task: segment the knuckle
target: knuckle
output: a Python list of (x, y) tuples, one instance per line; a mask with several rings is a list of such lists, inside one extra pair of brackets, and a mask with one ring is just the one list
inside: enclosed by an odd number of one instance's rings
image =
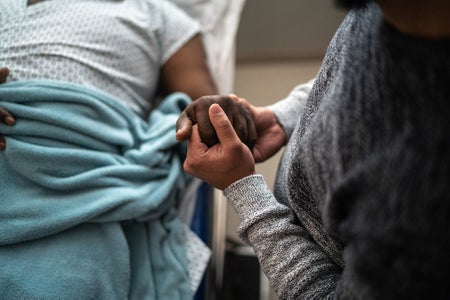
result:
[(233, 129), (232, 125), (228, 119), (226, 118), (223, 119), (218, 122), (219, 127), (224, 130), (228, 130)]
[(201, 164), (202, 160), (198, 158), (194, 158), (188, 154), (188, 156), (185, 160), (183, 164), (183, 168), (188, 172), (193, 172), (201, 167)]
[(228, 150), (233, 153), (241, 153), (242, 151), (242, 144), (240, 143), (233, 143), (228, 146)]
[(183, 169), (188, 173), (192, 173), (194, 167), (193, 167), (191, 162), (187, 159), (186, 159), (183, 165)]

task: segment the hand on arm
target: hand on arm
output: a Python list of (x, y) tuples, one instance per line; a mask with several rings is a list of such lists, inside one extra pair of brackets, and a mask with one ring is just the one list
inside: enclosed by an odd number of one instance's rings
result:
[[(15, 120), (13, 116), (8, 112), (2, 108), (0, 106), (0, 121), (3, 123), (11, 126), (15, 124)], [(9, 69), (5, 67), (1, 67), (3, 68), (0, 68), (0, 84), (1, 84), (7, 81), (6, 80), (9, 74)], [(0, 150), (5, 150), (6, 146), (6, 144), (5, 140), (3, 136), (0, 136)]]

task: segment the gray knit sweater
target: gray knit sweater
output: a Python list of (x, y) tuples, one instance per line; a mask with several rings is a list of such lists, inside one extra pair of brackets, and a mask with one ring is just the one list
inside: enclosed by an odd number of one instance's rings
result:
[(281, 162), (273, 195), (260, 175), (249, 176), (231, 185), (224, 192), (241, 218), (239, 235), (254, 248), (262, 267), (281, 299), (341, 298), (348, 299), (389, 299), (442, 298), (450, 297), (450, 204), (450, 41), (433, 41), (404, 36), (385, 23), (378, 7), (374, 3), (363, 9), (351, 11), (335, 35), (309, 96), (305, 99), (292, 95), (271, 107), (290, 137)]

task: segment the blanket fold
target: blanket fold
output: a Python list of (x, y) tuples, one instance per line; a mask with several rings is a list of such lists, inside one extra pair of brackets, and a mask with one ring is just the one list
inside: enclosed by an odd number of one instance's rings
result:
[[(175, 210), (179, 193), (187, 182), (181, 168), (185, 148), (175, 140), (175, 123), (180, 112), (190, 101), (186, 95), (179, 93), (168, 96), (159, 108), (154, 110), (147, 123), (110, 95), (73, 84), (47, 81), (10, 82), (0, 86), (0, 105), (16, 117), (18, 123), (12, 127), (0, 124), (0, 134), (6, 137), (7, 149), (0, 156), (1, 191), (0, 230), (0, 295), (10, 297), (79, 299), (83, 298), (110, 299), (138, 298), (143, 299), (190, 299), (190, 291), (181, 226)], [(47, 278), (34, 279), (29, 267), (37, 272), (52, 274), (45, 285)], [(38, 257), (42, 254), (38, 262), (31, 259), (31, 248)]]

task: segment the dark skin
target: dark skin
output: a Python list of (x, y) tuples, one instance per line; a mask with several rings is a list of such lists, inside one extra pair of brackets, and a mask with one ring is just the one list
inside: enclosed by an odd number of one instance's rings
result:
[(217, 94), (216, 89), (208, 70), (206, 63), (206, 55), (200, 38), (195, 38), (189, 42), (162, 67), (161, 74), (161, 86), (163, 94), (167, 94), (174, 91), (183, 91), (189, 95), (194, 100), (182, 113), (176, 125), (178, 140), (186, 140), (184, 130), (189, 130), (195, 124), (199, 124), (199, 129), (201, 138), (204, 143), (211, 146), (218, 142), (216, 133), (209, 120), (208, 114), (209, 106), (214, 103), (218, 103), (224, 110), (229, 117), (238, 135), (246, 145), (252, 148), (256, 140), (256, 132), (251, 114), (248, 109), (238, 102), (227, 96), (204, 96)]
[[(387, 21), (402, 33), (413, 36), (430, 39), (446, 38), (450, 38), (450, 2), (447, 0), (415, 0), (411, 2), (410, 0), (377, 0), (376, 2), (380, 7)], [(217, 103), (215, 98), (201, 98), (199, 103), (192, 104), (181, 114), (177, 124), (177, 140), (190, 140), (193, 126), (197, 124), (201, 140), (209, 147), (217, 141), (214, 130), (210, 122), (202, 121), (207, 119), (209, 106), (213, 103)], [(374, 0), (335, 0), (335, 3), (339, 6), (347, 9), (363, 7)], [(257, 155), (256, 161), (262, 161), (266, 156), (266, 151), (261, 150), (262, 155)], [(257, 141), (254, 151), (259, 152), (261, 144)], [(253, 135), (248, 135), (249, 139), (245, 143), (248, 147), (249, 141), (253, 143)], [(242, 134), (237, 131), (239, 138), (243, 139)], [(272, 138), (266, 140), (266, 143), (276, 139)], [(265, 136), (260, 133), (257, 127), (258, 136)], [(269, 129), (276, 128), (268, 126)], [(266, 121), (261, 123), (266, 125)], [(274, 129), (274, 133), (279, 129)], [(206, 139), (211, 142), (205, 142)], [(200, 105), (203, 101), (204, 105)]]
[(250, 111), (246, 109), (242, 110), (242, 104), (228, 96), (214, 95), (204, 96), (191, 103), (182, 113), (177, 121), (176, 127), (177, 129), (177, 140), (184, 140), (191, 135), (192, 126), (199, 123), (199, 132), (201, 140), (210, 147), (218, 143), (219, 141), (213, 126), (210, 121), (208, 112), (211, 105), (215, 103), (220, 105), (230, 120), (238, 136), (242, 142), (252, 149), (257, 139), (257, 134)]
[(193, 99), (197, 99), (204, 95), (208, 95), (217, 93), (216, 87), (208, 68), (206, 54), (203, 47), (201, 36), (197, 35), (180, 48), (160, 69), (160, 80), (159, 87), (163, 97), (173, 92), (180, 91), (184, 92)]
[(337, 6), (342, 8), (349, 9), (353, 8), (362, 7), (371, 2), (373, 1), (371, 0), (335, 0), (335, 2)]
[[(203, 97), (206, 95), (217, 95), (217, 90), (207, 66), (206, 59), (206, 54), (203, 47), (201, 37), (198, 35), (188, 42), (161, 67), (160, 74), (160, 92), (164, 96), (176, 91), (180, 91), (184, 92), (192, 98), (196, 100), (183, 111), (176, 125), (177, 133), (177, 139), (181, 141), (187, 139), (190, 135), (191, 129), (193, 125), (198, 124), (200, 136), (203, 142), (209, 146), (215, 145), (218, 141), (215, 131), (209, 120), (208, 111), (211, 104), (216, 103), (222, 107), (231, 121), (242, 142), (252, 149), (256, 141), (257, 135), (256, 131), (250, 111), (240, 103), (227, 96), (219, 96)], [(1, 121), (9, 125), (13, 125), (16, 122), (10, 114), (0, 107), (0, 115)], [(4, 150), (6, 146), (5, 139), (0, 136), (0, 150)], [(28, 0), (26, 5), (32, 5), (46, 0)], [(4, 71), (3, 83), (10, 72)]]
[[(180, 91), (185, 93), (195, 100), (183, 114), (185, 121), (181, 124), (199, 124), (202, 139), (206, 144), (211, 145), (217, 143), (217, 137), (208, 117), (208, 112), (209, 106), (213, 103), (219, 103), (230, 117), (233, 125), (244, 143), (251, 148), (256, 139), (256, 132), (251, 114), (246, 107), (226, 96), (214, 96), (210, 98), (201, 97), (207, 95), (213, 95), (217, 94), (217, 89), (208, 68), (206, 61), (206, 54), (203, 47), (201, 36), (197, 35), (190, 40), (173, 55), (160, 69), (160, 92), (164, 96), (173, 92)], [(14, 118), (7, 112), (0, 107), (0, 121), (9, 125), (14, 125)], [(0, 150), (4, 150), (6, 146), (5, 139), (0, 136)], [(5, 67), (4, 71), (4, 81), (9, 73)]]
[[(207, 66), (206, 59), (206, 54), (203, 47), (201, 37), (198, 35), (188, 42), (163, 65), (160, 71), (160, 91), (163, 96), (176, 91), (180, 91), (184, 92), (196, 101), (189, 105), (181, 115), (176, 125), (177, 133), (177, 139), (181, 141), (186, 139), (190, 136), (190, 132), (193, 125), (198, 124), (199, 128), (200, 136), (203, 142), (209, 146), (215, 145), (218, 141), (216, 133), (209, 120), (208, 111), (211, 104), (216, 103), (222, 107), (231, 121), (242, 142), (252, 149), (256, 141), (257, 135), (256, 131), (250, 111), (240, 103), (227, 96), (219, 96), (203, 97), (206, 95), (217, 95), (217, 90)], [(0, 120), (4, 123), (11, 125), (15, 123), (14, 118), (7, 112), (0, 107)], [(4, 150), (6, 146), (5, 139), (0, 136), (0, 150)], [(28, 0), (26, 5), (32, 5), (46, 0)], [(3, 83), (10, 72), (4, 71)]]
[(27, 3), (27, 5), (37, 4), (35, 3), (46, 1), (44, 0), (28, 0)]
[[(15, 120), (12, 115), (7, 112), (7, 111), (0, 107), (0, 121), (3, 123), (11, 126), (15, 124)], [(0, 68), (0, 84), (4, 83), (6, 80), (9, 74), (9, 69), (5, 67), (1, 67), (3, 68)], [(6, 145), (4, 137), (0, 136), (0, 150), (4, 150), (6, 147)]]

